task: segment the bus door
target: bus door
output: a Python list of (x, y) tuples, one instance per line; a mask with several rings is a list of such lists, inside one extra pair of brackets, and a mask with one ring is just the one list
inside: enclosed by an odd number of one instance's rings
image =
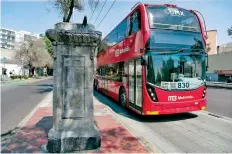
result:
[(103, 85), (104, 92), (107, 92), (108, 88), (108, 79), (107, 68), (108, 70), (107, 66), (104, 66), (104, 72)]
[(137, 60), (132, 60), (128, 62), (129, 68), (128, 66), (129, 70), (129, 106), (130, 106), (140, 111), (143, 111), (141, 110), (142, 108), (142, 68), (141, 64), (140, 59), (135, 59)]

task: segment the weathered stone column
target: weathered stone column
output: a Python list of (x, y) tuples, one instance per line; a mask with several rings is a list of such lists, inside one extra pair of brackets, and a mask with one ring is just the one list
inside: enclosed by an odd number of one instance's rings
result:
[(47, 149), (50, 152), (70, 152), (78, 150), (88, 150), (100, 147), (101, 140), (99, 132), (94, 124), (93, 115), (93, 80), (94, 58), (94, 49), (98, 46), (101, 39), (101, 32), (95, 31), (92, 25), (83, 26), (82, 24), (66, 23), (57, 23), (54, 29), (50, 29), (46, 31), (46, 36), (53, 42), (54, 56), (54, 74), (53, 109), (53, 128), (49, 131)]

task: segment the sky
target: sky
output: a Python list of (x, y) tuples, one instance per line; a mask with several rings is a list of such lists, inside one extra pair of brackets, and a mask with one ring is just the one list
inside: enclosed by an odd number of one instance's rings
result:
[[(54, 24), (62, 21), (62, 15), (59, 10), (56, 9), (52, 3), (53, 0), (1, 0), (1, 27), (17, 30), (27, 31), (35, 33), (45, 33), (46, 30), (54, 28)], [(175, 4), (180, 7), (188, 9), (198, 10), (202, 13), (206, 22), (207, 30), (217, 30), (217, 41), (218, 45), (224, 44), (232, 41), (232, 38), (227, 35), (227, 29), (232, 26), (232, 0), (146, 0), (142, 1), (139, 2), (154, 4)], [(71, 22), (82, 22), (85, 14), (88, 18), (88, 22), (94, 24), (97, 30), (101, 31), (103, 33), (103, 37), (109, 33), (121, 20), (127, 16), (131, 9), (138, 1), (136, 0), (116, 0), (116, 1), (112, 8), (99, 26), (98, 25), (112, 4), (114, 0), (107, 0), (107, 1), (98, 19), (96, 19), (102, 7), (105, 0), (100, 0), (94, 13), (90, 21), (93, 10), (88, 4), (88, 0), (85, 0), (84, 7), (85, 5), (85, 10), (81, 12), (75, 10)]]

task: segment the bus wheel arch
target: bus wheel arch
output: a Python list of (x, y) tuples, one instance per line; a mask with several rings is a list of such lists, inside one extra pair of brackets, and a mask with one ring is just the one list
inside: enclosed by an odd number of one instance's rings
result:
[(119, 99), (118, 97), (120, 105), (123, 105), (121, 106), (126, 107), (126, 101), (127, 97), (126, 94), (126, 90), (122, 85), (119, 90)]

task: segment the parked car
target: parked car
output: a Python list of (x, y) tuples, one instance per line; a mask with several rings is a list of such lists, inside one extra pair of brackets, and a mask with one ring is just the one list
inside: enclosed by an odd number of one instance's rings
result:
[(230, 77), (227, 81), (227, 83), (232, 83), (232, 78)]

